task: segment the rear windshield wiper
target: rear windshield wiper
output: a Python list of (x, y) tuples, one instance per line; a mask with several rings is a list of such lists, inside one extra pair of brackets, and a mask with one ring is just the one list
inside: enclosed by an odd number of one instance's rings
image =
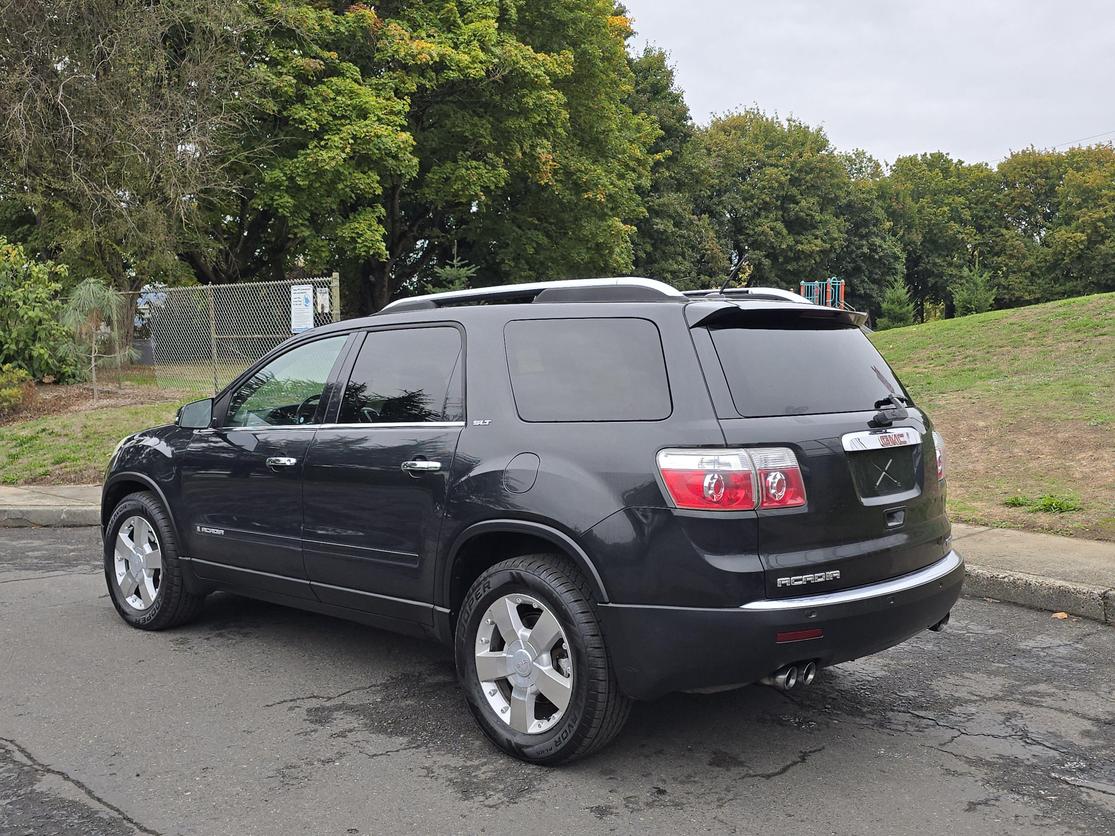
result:
[(874, 407), (880, 411), (875, 414), (869, 423), (874, 426), (889, 426), (896, 420), (904, 420), (909, 416), (905, 406), (912, 405), (908, 399), (891, 393), (885, 398), (875, 402)]
[(875, 409), (891, 408), (896, 409), (901, 409), (906, 406), (911, 406), (912, 402), (907, 397), (891, 394), (886, 397), (873, 403)]

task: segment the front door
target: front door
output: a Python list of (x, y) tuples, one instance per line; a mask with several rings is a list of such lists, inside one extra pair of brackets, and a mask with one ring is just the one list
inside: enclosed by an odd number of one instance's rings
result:
[(304, 597), (313, 597), (307, 584), (301, 550), (302, 478), (305, 458), (324, 407), (320, 402), (331, 370), (338, 360), (348, 335), (339, 335), (304, 343), (267, 362), (230, 394), (219, 428), (196, 431), (181, 463), (182, 500), (186, 513), (186, 554), (194, 560), (195, 571), (202, 577)]
[(320, 428), (307, 454), (304, 473), (304, 551), (307, 573), (315, 593), (321, 601), (408, 620), (430, 620), (433, 563), (457, 443), (463, 424), (463, 345), (461, 331), (450, 325), (368, 331), (356, 356), (338, 407), (336, 421)]

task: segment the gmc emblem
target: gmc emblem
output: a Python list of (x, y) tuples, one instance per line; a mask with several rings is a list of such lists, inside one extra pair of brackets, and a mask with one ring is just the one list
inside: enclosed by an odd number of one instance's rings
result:
[(840, 579), (840, 570), (833, 570), (831, 571), (778, 578), (776, 584), (777, 588), (827, 582)]

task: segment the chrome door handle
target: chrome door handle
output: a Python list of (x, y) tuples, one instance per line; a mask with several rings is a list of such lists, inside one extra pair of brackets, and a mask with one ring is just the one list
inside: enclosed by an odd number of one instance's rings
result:
[(441, 462), (426, 460), (410, 460), (402, 462), (401, 467), (402, 470), (409, 473), (415, 473), (434, 472), (440, 470), (441, 466)]
[(297, 459), (292, 457), (275, 456), (266, 458), (266, 464), (269, 468), (290, 467), (297, 465)]

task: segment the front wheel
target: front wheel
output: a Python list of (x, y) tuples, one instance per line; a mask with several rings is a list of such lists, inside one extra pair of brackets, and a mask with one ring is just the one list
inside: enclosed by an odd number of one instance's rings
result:
[(139, 492), (127, 496), (116, 506), (105, 529), (104, 550), (104, 568), (107, 586), (114, 605), (121, 617), (131, 626), (147, 630), (158, 630), (181, 625), (192, 619), (200, 609), (205, 596), (193, 594), (185, 588), (174, 529), (169, 517), (158, 498), (150, 492)]
[(503, 750), (527, 762), (552, 765), (587, 755), (605, 745), (619, 732), (628, 715), (631, 702), (618, 690), (586, 580), (568, 561), (557, 555), (539, 554), (503, 561), (486, 571), (469, 589), (457, 622), (455, 644), (457, 671), (471, 710), (486, 735)]

